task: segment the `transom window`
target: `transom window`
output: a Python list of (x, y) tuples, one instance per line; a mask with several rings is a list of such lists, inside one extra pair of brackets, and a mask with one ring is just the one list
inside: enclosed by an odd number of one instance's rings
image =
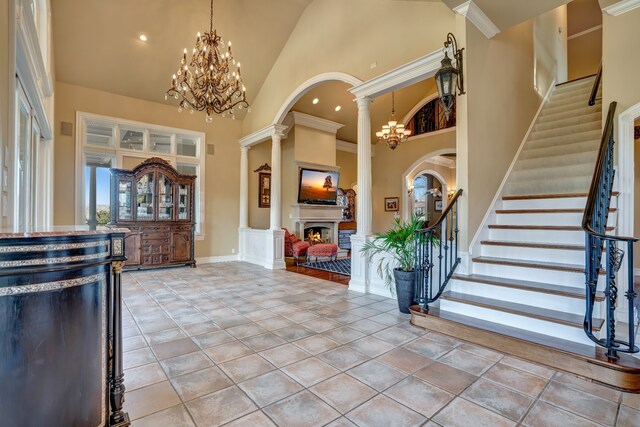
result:
[(151, 157), (159, 157), (167, 161), (181, 173), (196, 175), (195, 194), (196, 238), (203, 238), (202, 223), (204, 216), (204, 184), (205, 158), (204, 151), (205, 137), (204, 133), (166, 127), (80, 112), (77, 112), (77, 159), (81, 159), (76, 169), (76, 223), (102, 226), (110, 222), (110, 177), (109, 168), (119, 168), (130, 169)]

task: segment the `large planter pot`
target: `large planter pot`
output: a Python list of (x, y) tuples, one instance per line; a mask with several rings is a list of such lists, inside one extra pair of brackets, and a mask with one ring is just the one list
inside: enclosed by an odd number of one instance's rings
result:
[(401, 313), (410, 313), (409, 307), (414, 304), (414, 283), (415, 271), (403, 271), (398, 269), (394, 269), (394, 275), (398, 307)]

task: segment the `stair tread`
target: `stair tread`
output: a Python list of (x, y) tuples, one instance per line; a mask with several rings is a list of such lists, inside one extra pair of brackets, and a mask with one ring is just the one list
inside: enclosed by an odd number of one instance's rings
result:
[[(566, 198), (579, 198), (583, 197), (585, 198), (589, 195), (586, 193), (568, 193), (564, 194), (560, 193), (556, 193), (552, 194), (527, 195), (525, 195), (502, 196), (502, 200), (516, 200), (539, 199), (543, 199)], [(618, 192), (615, 191), (611, 193), (614, 196), (618, 196)]]
[[(560, 295), (570, 297), (584, 299), (585, 295), (584, 289), (577, 287), (536, 282), (507, 278), (473, 274), (468, 276), (455, 274), (452, 278), (459, 280), (488, 284), (497, 286), (513, 288), (536, 292)], [(600, 301), (604, 300), (604, 294), (599, 291), (596, 294), (596, 301)]]
[[(583, 316), (575, 314), (552, 310), (516, 303), (454, 292), (447, 291), (442, 294), (442, 298), (448, 300), (465, 303), (491, 309), (508, 312), (514, 314), (562, 324), (578, 328), (582, 328), (584, 320)], [(599, 319), (593, 318), (594, 330), (599, 330), (603, 323), (603, 319)]]
[[(563, 271), (571, 272), (584, 273), (585, 267), (581, 265), (573, 264), (557, 263), (538, 261), (522, 260), (518, 259), (502, 258), (488, 257), (482, 256), (471, 259), (475, 262), (506, 265), (543, 269)], [(605, 273), (602, 270), (601, 273)]]
[[(541, 225), (515, 225), (495, 224), (488, 225), (488, 229), (508, 229), (531, 230), (542, 230), (565, 231), (583, 231), (582, 226), (563, 226)], [(615, 227), (607, 227), (606, 230), (609, 231), (613, 231)]]
[(485, 240), (480, 243), (486, 245), (520, 247), (546, 249), (566, 250), (570, 250), (585, 251), (585, 245), (560, 244), (554, 243), (533, 243), (529, 242), (509, 241)]
[[(581, 208), (539, 208), (537, 209), (497, 209), (496, 212), (498, 214), (534, 214), (557, 213), (583, 213), (585, 209)], [(609, 208), (609, 212), (616, 212), (618, 208)]]

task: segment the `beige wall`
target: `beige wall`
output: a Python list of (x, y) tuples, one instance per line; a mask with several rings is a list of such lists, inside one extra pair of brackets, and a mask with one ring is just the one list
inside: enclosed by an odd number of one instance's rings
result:
[(303, 126), (297, 125), (295, 127), (296, 140), (295, 149), (295, 160), (299, 162), (304, 162), (327, 166), (336, 166), (336, 134), (321, 131)]
[[(540, 104), (542, 95), (547, 91), (546, 87), (536, 88), (538, 81), (552, 82), (554, 75), (543, 75), (554, 70), (554, 66), (539, 67), (534, 75), (533, 21), (528, 21), (502, 32), (489, 41), (473, 24), (466, 23), (466, 83), (467, 93), (459, 104), (458, 127), (458, 188), (464, 189), (460, 218), (462, 232), (460, 238), (461, 249), (466, 250), (469, 241), (475, 235)], [(536, 57), (536, 63), (548, 61), (553, 57), (547, 54), (546, 58)], [(555, 52), (555, 48), (547, 47), (544, 52)], [(546, 39), (538, 33), (536, 37), (538, 41)], [(535, 52), (540, 56), (540, 48)], [(549, 38), (555, 43), (557, 39)]]
[(568, 41), (569, 67), (569, 80), (580, 78), (597, 73), (602, 57), (602, 30), (600, 29)]
[[(373, 229), (375, 233), (382, 232), (392, 225), (394, 218), (394, 212), (384, 212), (384, 197), (399, 197), (401, 205), (402, 205), (403, 176), (416, 161), (430, 154), (446, 149), (454, 153), (456, 142), (456, 132), (447, 132), (431, 136), (420, 138), (400, 145), (393, 151), (383, 144), (376, 144), (376, 154), (372, 159), (373, 214)], [(449, 168), (440, 167), (445, 177), (449, 172), (444, 170)], [(404, 207), (399, 205), (400, 213), (403, 211)]]
[(269, 229), (269, 225), (270, 208), (260, 208), (258, 203), (259, 201), (259, 173), (253, 172), (266, 163), (270, 166), (272, 165), (271, 158), (271, 139), (260, 144), (253, 146), (249, 151), (249, 227), (259, 229)]
[(340, 169), (339, 187), (345, 190), (351, 189), (353, 185), (357, 183), (357, 154), (343, 151), (336, 151), (336, 164)]
[[(0, 0), (0, 181), (2, 178), (2, 174), (4, 167), (4, 148), (8, 143), (8, 124), (9, 100), (8, 92), (9, 88), (8, 84), (9, 80), (9, 17), (9, 4), (8, 0)], [(6, 219), (2, 214), (2, 200), (1, 196), (6, 193), (0, 192), (0, 226), (6, 225)]]
[[(637, 51), (640, 38), (640, 8), (615, 17), (607, 14), (603, 14), (603, 78), (602, 82), (603, 102), (603, 121), (606, 117), (610, 102), (617, 101), (616, 116), (640, 102), (640, 80), (637, 73), (640, 68), (640, 56), (632, 53)], [(640, 185), (638, 185), (638, 172), (639, 168), (638, 153), (640, 145), (636, 140), (635, 147), (635, 192), (634, 199), (635, 209), (634, 214), (635, 218), (634, 231), (636, 236), (640, 235)], [(636, 268), (640, 268), (640, 248), (636, 244), (634, 264)], [(617, 117), (615, 127), (617, 134)]]
[[(305, 10), (275, 63), (253, 103), (253, 112), (243, 121), (243, 134), (248, 134), (273, 122), (277, 112), (289, 95), (299, 86), (310, 78), (325, 72), (343, 72), (365, 80), (441, 48), (447, 32), (452, 31), (454, 26), (454, 13), (442, 3), (402, 0), (376, 0), (373, 8), (370, 0), (314, 0)], [(402, 25), (375, 25), (389, 20), (389, 16), (400, 21)], [(377, 68), (369, 67), (377, 61)]]
[(568, 50), (567, 33), (567, 5), (556, 8), (533, 19), (533, 30), (535, 82), (535, 87), (538, 92), (544, 94), (555, 78), (558, 84), (567, 81), (568, 69), (568, 61), (567, 54)]
[[(238, 208), (240, 151), (238, 146), (241, 124), (228, 119), (218, 119), (211, 125), (207, 125), (202, 114), (179, 114), (174, 107), (67, 84), (58, 82), (55, 88), (56, 92), (55, 105), (57, 121), (72, 122), (76, 130), (76, 110), (126, 119), (196, 131), (205, 132), (207, 143), (215, 145), (215, 155), (206, 155), (206, 181), (205, 214), (203, 228), (206, 238), (202, 241), (196, 241), (196, 257), (228, 255), (238, 248)], [(58, 134), (60, 130), (56, 125), (55, 144), (54, 221), (56, 225), (74, 224), (75, 138)]]

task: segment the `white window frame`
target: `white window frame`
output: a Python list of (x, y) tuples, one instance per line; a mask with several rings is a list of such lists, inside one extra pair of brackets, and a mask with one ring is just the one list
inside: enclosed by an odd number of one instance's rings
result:
[[(206, 145), (205, 133), (118, 118), (79, 111), (76, 114), (76, 164), (75, 179), (76, 183), (75, 212), (75, 220), (77, 224), (85, 224), (85, 177), (86, 154), (109, 156), (113, 158), (113, 167), (122, 169), (124, 157), (133, 157), (144, 159), (151, 157), (158, 157), (167, 161), (175, 168), (177, 163), (190, 164), (196, 166), (198, 171), (195, 187), (195, 221), (196, 225), (195, 236), (196, 240), (203, 240), (205, 235), (204, 230), (204, 223), (205, 189), (206, 179), (205, 175)], [(86, 135), (87, 124), (94, 122), (113, 127), (112, 146), (104, 147), (87, 144)], [(143, 132), (143, 150), (120, 148), (120, 131), (122, 127), (129, 129), (139, 130)], [(152, 151), (150, 143), (150, 136), (152, 132), (171, 136), (171, 148), (170, 153), (164, 153)], [(197, 142), (195, 157), (177, 155), (177, 135), (194, 138)]]

